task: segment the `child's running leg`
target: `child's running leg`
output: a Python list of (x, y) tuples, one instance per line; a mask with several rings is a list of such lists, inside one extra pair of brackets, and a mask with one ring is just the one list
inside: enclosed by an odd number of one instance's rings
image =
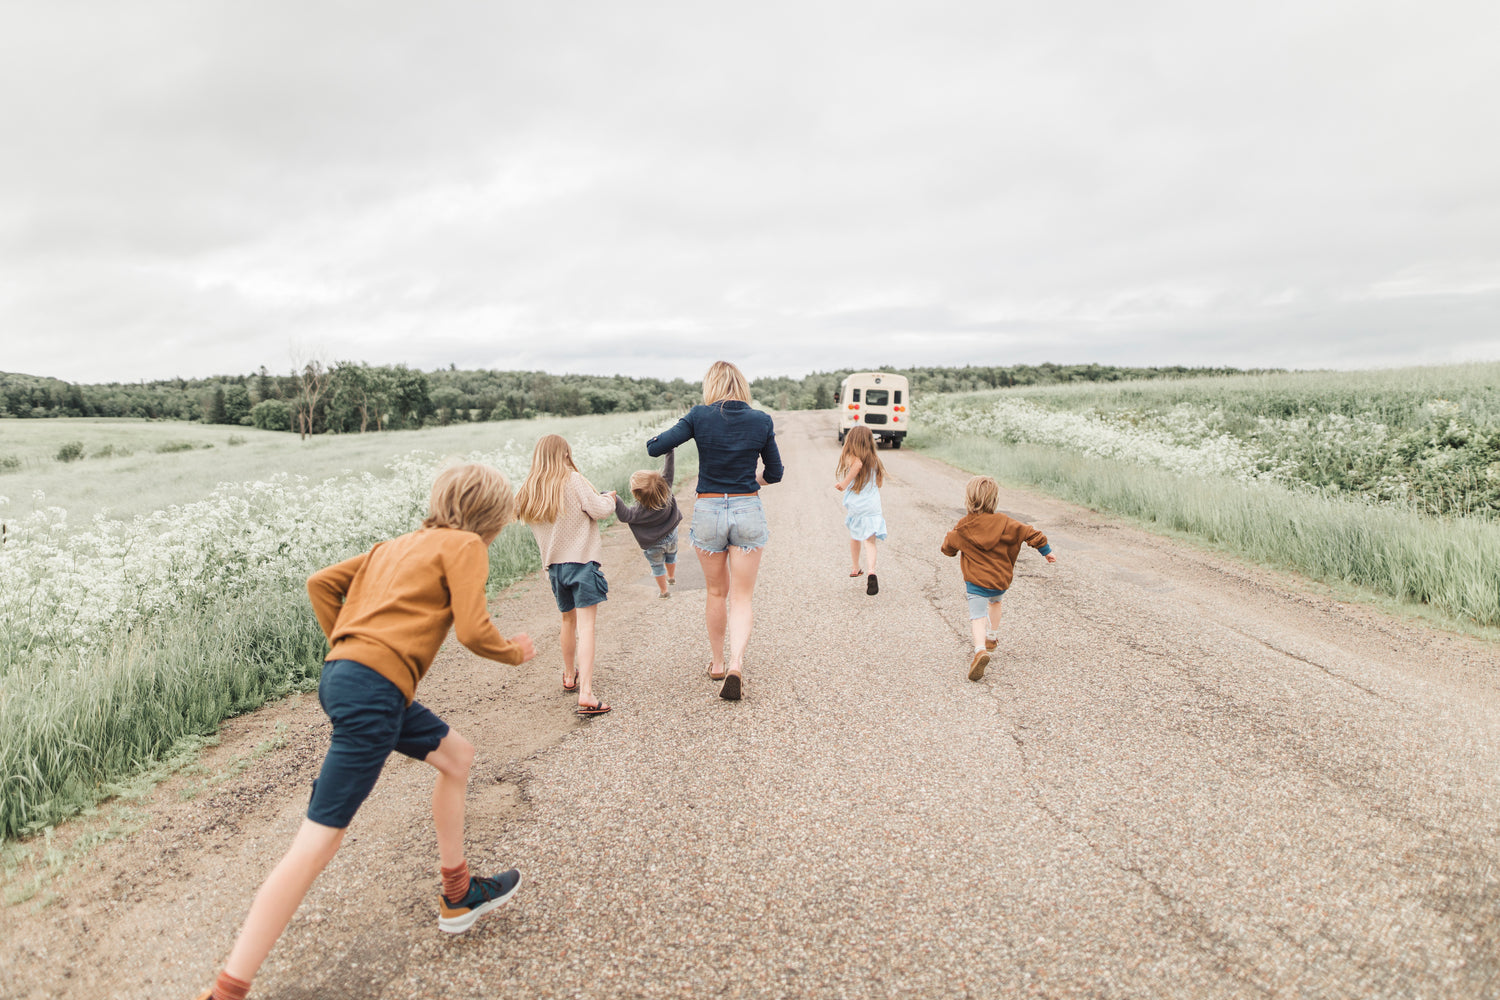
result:
[(256, 895), (246, 919), (225, 966), (225, 974), (246, 983), (251, 982), (316, 878), (331, 860), (341, 844), (345, 831), (304, 819), (291, 847), (269, 876)]
[[(577, 609), (562, 613), (562, 621), (560, 641), (564, 668), (563, 683), (565, 688), (575, 688), (578, 683), (578, 674), (576, 666), (577, 636)], [(568, 684), (571, 677), (573, 684)]]
[(850, 542), (851, 562), (851, 566), (850, 577), (860, 576), (861, 571), (860, 562), (861, 542), (852, 538)]
[[(433, 816), (441, 867), (445, 873), (463, 866), (461, 890), (467, 889), (467, 869), (463, 848), (466, 790), (475, 750), (471, 743), (451, 729), (436, 748), (424, 759), (438, 771), (432, 799)], [(456, 886), (445, 885), (445, 895), (451, 899), (462, 897), (462, 891), (456, 896), (447, 890)]]
[(985, 650), (988, 619), (984, 617), (971, 619), (971, 629), (975, 651)]
[(873, 535), (863, 541), (867, 571), (871, 575), (876, 574), (877, 558), (877, 538)]
[(1002, 603), (997, 599), (990, 602), (988, 606), (988, 628), (985, 638), (985, 648), (990, 651), (995, 650), (998, 644), (998, 631), (1002, 615)]

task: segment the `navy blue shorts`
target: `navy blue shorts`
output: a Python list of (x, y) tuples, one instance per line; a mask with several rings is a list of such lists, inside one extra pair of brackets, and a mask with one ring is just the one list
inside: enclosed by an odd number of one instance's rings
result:
[(607, 600), (608, 584), (597, 562), (584, 563), (568, 562), (548, 565), (548, 576), (559, 610), (565, 614), (576, 609), (596, 605)]
[(383, 675), (353, 660), (333, 660), (324, 663), (319, 688), (319, 700), (333, 727), (331, 743), (318, 778), (314, 782), (306, 818), (322, 825), (341, 829), (347, 827), (378, 779), (386, 759), (393, 751), (423, 761), (449, 732), (449, 726), (419, 702), (407, 703), (401, 690)]

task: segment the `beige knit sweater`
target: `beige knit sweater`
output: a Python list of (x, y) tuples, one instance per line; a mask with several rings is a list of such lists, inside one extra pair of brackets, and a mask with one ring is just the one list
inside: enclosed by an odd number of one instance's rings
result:
[(564, 489), (561, 509), (555, 522), (530, 524), (540, 549), (543, 567), (561, 563), (602, 563), (602, 541), (596, 521), (615, 512), (613, 497), (598, 493), (581, 473), (574, 471)]

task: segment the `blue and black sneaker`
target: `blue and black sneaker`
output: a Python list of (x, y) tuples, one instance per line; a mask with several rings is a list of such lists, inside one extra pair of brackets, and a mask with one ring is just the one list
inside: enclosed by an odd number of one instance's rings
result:
[(518, 887), (522, 878), (518, 870), (511, 869), (492, 877), (471, 877), (467, 893), (461, 901), (453, 902), (440, 895), (440, 930), (449, 933), (461, 933), (469, 929), (480, 916), (506, 903)]

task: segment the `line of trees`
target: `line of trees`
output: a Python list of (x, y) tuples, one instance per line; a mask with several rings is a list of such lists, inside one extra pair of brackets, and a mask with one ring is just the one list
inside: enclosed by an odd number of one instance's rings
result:
[[(0, 417), (133, 417), (250, 426), (302, 434), (351, 433), (532, 417), (539, 414), (574, 415), (686, 408), (701, 400), (701, 383), (643, 378), (448, 369), (425, 372), (402, 366), (372, 366), (365, 363), (312, 361), (287, 374), (272, 374), (263, 366), (256, 374), (122, 383), (80, 384), (44, 377), (0, 372)], [(913, 395), (1022, 385), (1237, 374), (1230, 368), (1126, 368), (1113, 366), (1044, 364), (961, 368), (885, 368), (910, 379)], [(754, 398), (775, 409), (814, 409), (835, 406), (841, 380), (855, 369), (813, 373), (800, 378), (772, 377), (752, 380)]]
[(966, 392), (1005, 387), (1083, 382), (1107, 382), (1148, 379), (1198, 377), (1245, 374), (1245, 370), (1223, 367), (1125, 367), (1093, 364), (1067, 365), (1045, 363), (1038, 365), (939, 367), (869, 367), (812, 373), (800, 378), (774, 377), (752, 380), (752, 388), (757, 399), (778, 410), (827, 408), (837, 404), (842, 379), (856, 371), (883, 371), (907, 376), (914, 399), (926, 393)]

